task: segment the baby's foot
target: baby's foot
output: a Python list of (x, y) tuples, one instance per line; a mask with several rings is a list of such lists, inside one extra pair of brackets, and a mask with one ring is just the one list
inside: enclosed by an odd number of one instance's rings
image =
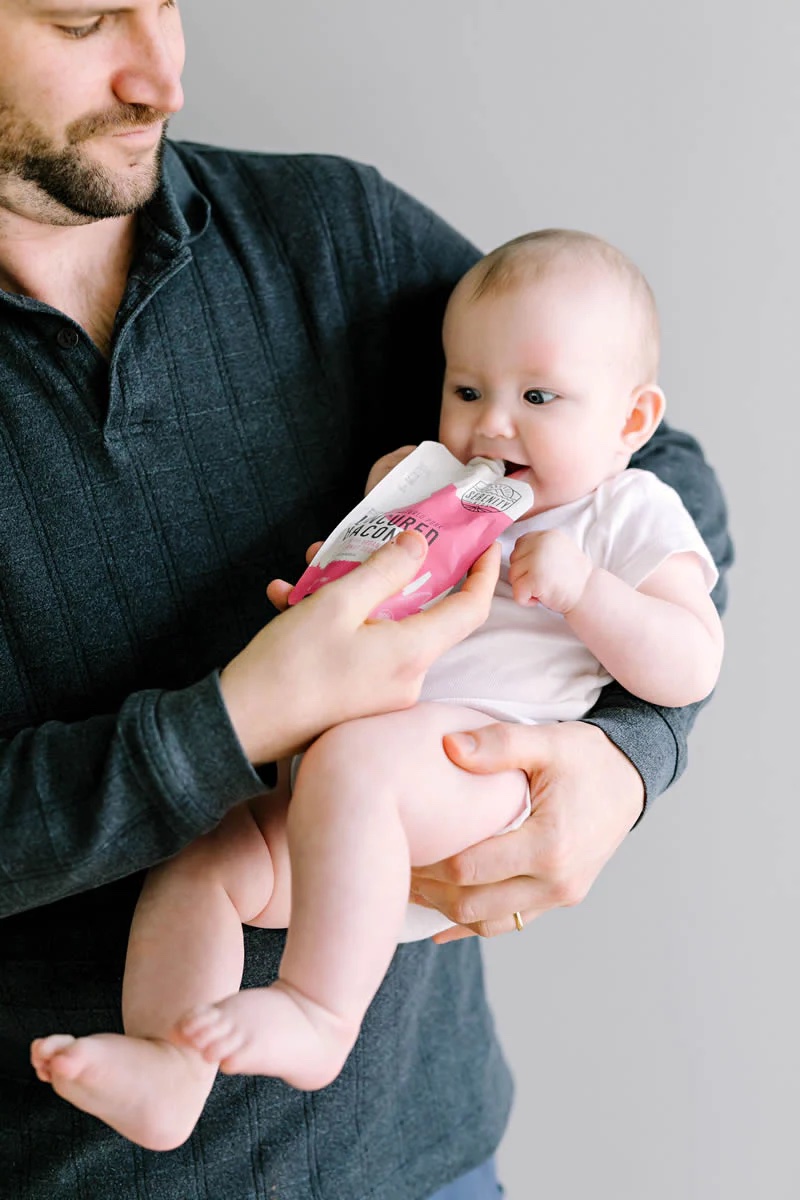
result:
[(132, 1141), (152, 1150), (171, 1150), (186, 1140), (198, 1119), (216, 1072), (189, 1050), (159, 1039), (143, 1039), (114, 1034), (98, 1034), (78, 1039), (67, 1035), (55, 1035), (35, 1040), (31, 1046), (31, 1061), (39, 1080), (50, 1084), (59, 1095), (77, 1107), (97, 1117)]
[(326, 1086), (339, 1074), (358, 1034), (359, 1025), (347, 1023), (280, 980), (271, 987), (245, 990), (214, 1004), (193, 1009), (177, 1025), (174, 1034), (176, 1044), (193, 1047), (207, 1062), (217, 1064), (222, 1072), (277, 1076), (299, 1089), (313, 1090)]

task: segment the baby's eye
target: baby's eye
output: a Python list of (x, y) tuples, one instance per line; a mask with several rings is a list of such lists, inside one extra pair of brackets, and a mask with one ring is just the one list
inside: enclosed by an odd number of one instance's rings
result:
[(455, 388), (455, 394), (461, 399), (466, 402), (472, 402), (480, 399), (480, 392), (476, 389), (465, 386), (460, 386)]
[(524, 400), (532, 405), (545, 405), (557, 398), (557, 394), (540, 389), (529, 389), (523, 393)]

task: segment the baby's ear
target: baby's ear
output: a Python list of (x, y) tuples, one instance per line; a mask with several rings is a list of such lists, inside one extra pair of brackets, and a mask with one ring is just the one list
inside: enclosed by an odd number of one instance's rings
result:
[(661, 388), (652, 383), (638, 388), (634, 391), (629, 401), (627, 418), (622, 431), (623, 440), (627, 449), (632, 453), (642, 447), (654, 433), (662, 418), (665, 408), (665, 397)]

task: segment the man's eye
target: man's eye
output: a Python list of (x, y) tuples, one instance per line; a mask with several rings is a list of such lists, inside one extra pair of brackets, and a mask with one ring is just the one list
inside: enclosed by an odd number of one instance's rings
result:
[(96, 21), (88, 25), (78, 26), (56, 26), (69, 38), (75, 40), (81, 40), (86, 38), (100, 29), (104, 19), (102, 16)]
[(470, 387), (461, 386), (455, 389), (455, 394), (462, 400), (466, 402), (471, 402), (480, 399), (480, 394), (478, 390)]
[[(72, 40), (82, 40), (99, 31), (105, 22), (106, 18), (105, 13), (97, 18), (97, 20), (89, 24), (78, 26), (68, 26), (58, 25), (55, 27)], [(165, 9), (176, 9), (178, 6), (178, 0), (163, 0), (161, 7)]]
[(524, 398), (530, 405), (544, 405), (549, 403), (553, 400), (557, 398), (557, 394), (539, 389), (530, 389), (524, 392)]

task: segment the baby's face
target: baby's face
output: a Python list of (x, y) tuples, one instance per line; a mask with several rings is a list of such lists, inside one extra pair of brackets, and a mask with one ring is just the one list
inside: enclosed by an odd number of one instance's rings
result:
[(457, 289), (448, 308), (444, 329), (446, 365), (439, 438), (463, 463), (477, 455), (505, 461), (509, 470), (523, 467), (534, 492), (534, 513), (580, 498), (626, 466), (630, 453), (623, 436), (633, 390), (637, 382), (630, 329), (635, 323), (630, 301), (622, 289), (612, 285), (601, 276), (571, 268), (472, 299), (469, 289)]

